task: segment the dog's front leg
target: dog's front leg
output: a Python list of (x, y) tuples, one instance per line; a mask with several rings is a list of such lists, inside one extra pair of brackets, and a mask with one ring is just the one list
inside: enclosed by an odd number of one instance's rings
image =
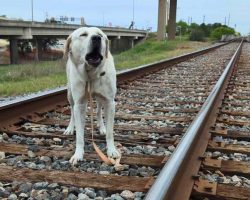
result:
[(118, 158), (120, 155), (120, 154), (115, 147), (114, 143), (113, 128), (114, 124), (115, 108), (115, 102), (112, 100), (113, 101), (109, 101), (105, 102), (104, 111), (105, 118), (106, 122), (106, 133), (107, 151), (108, 157), (114, 158)]
[(70, 162), (70, 163), (74, 165), (77, 164), (78, 161), (82, 161), (83, 160), (84, 148), (84, 130), (85, 124), (86, 106), (87, 102), (85, 98), (82, 104), (78, 103), (75, 103), (74, 108), (74, 113), (76, 132), (76, 147), (74, 155), (71, 157)]

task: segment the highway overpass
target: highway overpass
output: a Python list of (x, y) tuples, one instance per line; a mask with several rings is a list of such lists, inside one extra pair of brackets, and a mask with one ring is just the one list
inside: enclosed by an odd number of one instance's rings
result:
[[(61, 24), (23, 21), (1, 20), (0, 23), (0, 38), (10, 39), (11, 63), (18, 63), (18, 55), (17, 40), (34, 40), (38, 50), (37, 53), (36, 58), (39, 59), (39, 51), (43, 50), (41, 49), (41, 39), (46, 38), (66, 38), (71, 32), (80, 27), (82, 27), (81, 25)], [(133, 47), (134, 44), (143, 39), (147, 36), (147, 31), (141, 30), (130, 29), (109, 27), (98, 27), (106, 33), (110, 41), (110, 47), (112, 52), (117, 52), (129, 49), (129, 48)]]

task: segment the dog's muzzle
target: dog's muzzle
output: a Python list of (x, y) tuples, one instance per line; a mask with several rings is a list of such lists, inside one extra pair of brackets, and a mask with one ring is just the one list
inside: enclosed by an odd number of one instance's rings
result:
[(89, 65), (91, 65), (95, 67), (96, 67), (100, 64), (103, 59), (103, 57), (100, 52), (101, 50), (101, 37), (97, 35), (95, 35), (91, 37), (91, 49), (89, 53), (87, 53), (85, 58)]

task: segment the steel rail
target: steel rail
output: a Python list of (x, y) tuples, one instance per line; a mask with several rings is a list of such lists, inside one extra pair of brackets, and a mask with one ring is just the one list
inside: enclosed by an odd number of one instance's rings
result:
[(222, 100), (224, 96), (225, 89), (229, 81), (234, 67), (236, 63), (239, 58), (241, 51), (243, 42), (242, 40), (239, 46), (214, 87), (196, 117), (187, 130), (177, 147), (175, 151), (170, 158), (161, 171), (156, 180), (146, 195), (145, 200), (160, 200), (164, 199), (171, 200), (188, 200), (190, 196), (193, 186), (193, 176), (197, 175), (201, 162), (199, 158), (205, 151), (208, 141), (210, 135), (209, 130), (210, 127), (214, 122), (216, 118), (214, 117)]
[[(27, 119), (35, 117), (34, 113), (47, 111), (52, 109), (56, 106), (64, 105), (67, 104), (67, 91), (66, 87), (61, 87), (63, 88), (53, 90), (48, 92), (44, 92), (15, 100), (0, 104), (0, 130), (6, 130), (15, 123), (19, 122), (23, 119)], [(208, 52), (225, 45), (229, 42), (221, 44), (215, 45), (190, 53), (175, 57), (170, 59), (166, 59), (153, 63), (145, 65), (140, 66), (132, 69), (122, 71), (117, 73), (117, 79), (118, 83), (135, 79), (148, 73), (152, 73), (154, 72), (173, 65), (178, 63)]]

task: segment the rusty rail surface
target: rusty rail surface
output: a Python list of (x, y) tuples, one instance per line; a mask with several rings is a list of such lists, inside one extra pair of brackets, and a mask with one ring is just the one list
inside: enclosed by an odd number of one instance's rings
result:
[(194, 182), (194, 176), (197, 175), (201, 163), (201, 159), (199, 159), (204, 153), (208, 143), (210, 135), (209, 130), (210, 126), (215, 122), (216, 117), (216, 113), (218, 110), (219, 105), (221, 105), (224, 94), (231, 75), (234, 67), (236, 64), (241, 52), (243, 42), (242, 40), (235, 53), (231, 59), (223, 73), (211, 92), (198, 114), (194, 120), (191, 124), (174, 152), (167, 163), (166, 163), (153, 185), (150, 189), (145, 199), (148, 200), (159, 200), (163, 199), (172, 200), (188, 200), (192, 191), (193, 186)]
[[(67, 102), (67, 93), (66, 86), (62, 88), (53, 90), (48, 92), (42, 92), (41, 94), (35, 95), (1, 104), (0, 105), (0, 129), (5, 130), (9, 128), (14, 124), (25, 118), (26, 119), (30, 119), (34, 117), (33, 113), (48, 111), (56, 105), (65, 105)], [(215, 49), (228, 44), (227, 42), (220, 44), (190, 53), (179, 56), (169, 59), (162, 60), (154, 63), (141, 66), (135, 68), (122, 71), (117, 73), (117, 79), (118, 83), (125, 82), (123, 81), (133, 80), (139, 77), (148, 73), (152, 73), (180, 62), (190, 59), (199, 55), (204, 54)]]

